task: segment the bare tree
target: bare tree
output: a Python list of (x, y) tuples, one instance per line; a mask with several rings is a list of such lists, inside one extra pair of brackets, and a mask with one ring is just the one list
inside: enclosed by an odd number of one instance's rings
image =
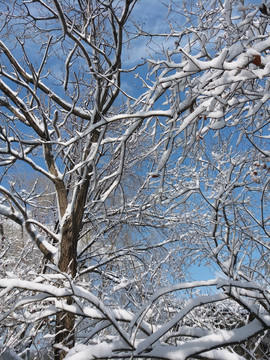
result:
[[(73, 2), (15, 2), (11, 4), (1, 3), (5, 25), (2, 29), (3, 40), (1, 44), (2, 62), (1, 69), (2, 115), (1, 140), (5, 145), (1, 150), (1, 164), (5, 169), (5, 179), (12, 173), (15, 163), (22, 164), (33, 171), (33, 176), (43, 177), (53, 186), (58, 210), (50, 209), (55, 224), (44, 220), (34, 212), (33, 208), (45, 193), (45, 188), (35, 187), (29, 192), (18, 187), (18, 180), (1, 186), (2, 199), (1, 214), (21, 225), (36, 244), (46, 259), (57, 266), (59, 270), (74, 278), (78, 272), (78, 243), (88, 233), (95, 234), (80, 252), (83, 256), (103, 234), (109, 233), (110, 229), (132, 223), (125, 218), (136, 218), (134, 207), (130, 207), (125, 193), (132, 193), (125, 181), (120, 188), (120, 181), (124, 176), (124, 168), (129, 161), (133, 161), (140, 147), (128, 146), (131, 138), (148, 114), (134, 115), (135, 106), (128, 108), (128, 114), (120, 115), (127, 107), (120, 102), (134, 99), (121, 89), (121, 75), (131, 71), (122, 69), (122, 59), (123, 44), (129, 41), (125, 25), (136, 2), (127, 0), (123, 3), (79, 1), (74, 7)], [(71, 347), (74, 343), (75, 316), (71, 313), (60, 311), (56, 316), (56, 343)], [(98, 251), (91, 254), (92, 259), (99, 257), (99, 267), (109, 261), (100, 259), (103, 242), (96, 244)], [(86, 268), (82, 274), (92, 271), (87, 257), (82, 257), (82, 263)], [(62, 358), (65, 351), (56, 349), (56, 358)], [(111, 194), (117, 199), (116, 205), (112, 205), (109, 199)], [(73, 302), (69, 295), (66, 300), (69, 305)]]
[[(269, 117), (268, 15), (266, 4), (261, 10), (241, 1), (210, 1), (184, 3), (179, 7), (172, 1), (163, 9), (168, 28), (156, 32), (136, 18), (137, 0), (113, 1), (30, 0), (26, 1), (1, 2), (1, 88), (0, 164), (2, 168), (0, 214), (20, 225), (40, 251), (35, 270), (22, 278), (8, 277), (0, 280), (3, 315), (2, 338), (6, 348), (18, 348), (23, 339), (23, 348), (31, 347), (44, 334), (53, 339), (56, 359), (71, 358), (181, 358), (229, 359), (257, 358), (257, 346), (248, 344), (244, 352), (233, 345), (253, 339), (262, 342), (270, 326), (269, 313), (269, 152), (267, 148)], [(128, 49), (139, 38), (149, 46), (148, 59), (132, 65), (122, 60)], [(218, 279), (188, 282), (188, 272), (194, 263), (211, 267), (218, 272)], [(31, 187), (21, 184), (19, 171), (29, 171), (35, 180)], [(140, 87), (136, 91), (125, 86), (125, 81)], [(199, 294), (202, 288), (216, 289), (208, 294)], [(213, 318), (225, 322), (223, 328), (215, 324)], [(229, 316), (236, 320), (233, 325), (226, 321)]]

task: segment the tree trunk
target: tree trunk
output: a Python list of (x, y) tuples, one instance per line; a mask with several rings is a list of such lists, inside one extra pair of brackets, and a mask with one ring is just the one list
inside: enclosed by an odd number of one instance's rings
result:
[[(60, 257), (58, 266), (60, 271), (69, 274), (73, 279), (77, 273), (77, 245), (81, 228), (82, 228), (82, 222), (89, 184), (89, 177), (85, 179), (85, 180), (79, 190), (78, 189), (76, 200), (71, 214), (66, 217), (61, 229), (62, 238), (60, 248)], [(61, 312), (56, 315), (56, 320), (55, 355), (55, 360), (61, 360), (65, 357), (66, 353), (65, 349), (61, 349), (61, 346), (69, 349), (75, 345), (75, 315), (64, 311)], [(64, 202), (61, 199), (63, 194), (67, 203), (66, 192), (62, 191), (59, 194), (59, 204)], [(65, 212), (67, 207), (65, 203), (61, 209), (60, 207), (61, 217), (65, 216)], [(66, 298), (67, 304), (72, 304), (73, 300), (71, 297)], [(90, 174), (90, 167), (89, 172)]]
[[(59, 269), (61, 272), (69, 274), (73, 278), (75, 277), (77, 270), (77, 261), (76, 257), (77, 251), (78, 231), (77, 227), (71, 217), (68, 217), (62, 227), (62, 236), (60, 256), (59, 263)], [(56, 344), (54, 355), (55, 360), (61, 360), (65, 357), (66, 353), (65, 348), (70, 348), (74, 346), (75, 340), (75, 332), (74, 334), (75, 326), (75, 315), (64, 311), (62, 311), (57, 314), (56, 319), (56, 327), (55, 346)], [(72, 297), (68, 297), (64, 300), (70, 305), (73, 301)]]
[[(54, 353), (54, 360), (62, 360), (66, 356), (66, 352), (65, 348), (70, 348), (74, 346), (75, 342), (74, 323), (75, 325), (75, 315), (67, 312), (62, 311), (57, 314), (56, 319), (56, 327), (55, 332), (56, 330), (55, 343), (56, 345)], [(72, 303), (72, 298), (67, 298), (66, 300), (69, 305)]]

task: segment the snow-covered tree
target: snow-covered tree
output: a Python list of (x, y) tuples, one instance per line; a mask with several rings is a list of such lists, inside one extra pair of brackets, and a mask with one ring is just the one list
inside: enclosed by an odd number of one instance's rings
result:
[[(269, 184), (270, 154), (266, 144), (269, 139), (269, 11), (266, 5), (257, 6), (239, 1), (168, 2), (163, 5), (142, 0), (77, 0), (0, 1), (2, 27), (0, 45), (0, 164), (2, 169), (0, 191), (0, 215), (22, 227), (26, 241), (31, 240), (39, 251), (31, 254), (34, 264), (23, 262), (0, 279), (1, 297), (1, 343), (4, 350), (15, 351), (22, 357), (35, 349), (37, 356), (42, 357), (45, 349), (54, 359), (133, 358), (267, 359), (270, 350), (265, 345), (270, 325), (269, 302)], [(211, 280), (191, 281), (193, 266), (212, 269), (217, 277)], [(142, 46), (147, 49), (142, 58), (129, 59)]]

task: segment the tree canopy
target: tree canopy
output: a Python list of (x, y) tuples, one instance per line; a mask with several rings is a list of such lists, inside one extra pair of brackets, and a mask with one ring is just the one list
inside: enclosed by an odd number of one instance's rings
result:
[[(269, 138), (270, 10), (268, 6), (231, 0), (176, 1), (162, 3), (142, 0), (13, 0), (0, 2), (0, 162), (1, 261), (4, 266), (0, 278), (1, 317), (0, 350), (14, 358), (93, 359), (121, 358), (194, 359), (268, 359), (270, 355), (269, 340), (270, 315), (269, 272), (269, 238), (270, 230), (269, 201), (270, 163)], [(22, 231), (8, 232), (14, 222)]]

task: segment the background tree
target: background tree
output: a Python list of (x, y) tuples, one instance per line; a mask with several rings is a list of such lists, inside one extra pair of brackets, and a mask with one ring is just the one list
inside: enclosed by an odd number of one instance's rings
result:
[[(0, 148), (2, 172), (0, 214), (20, 225), (42, 254), (34, 270), (23, 279), (18, 271), (12, 278), (0, 280), (3, 314), (1, 320), (3, 325), (2, 338), (6, 348), (15, 348), (20, 355), (28, 347), (41, 349), (40, 338), (46, 348), (53, 338), (56, 360), (67, 356), (72, 359), (149, 357), (169, 359), (176, 358), (239, 359), (257, 357), (258, 349), (250, 339), (262, 344), (269, 327), (269, 203), (269, 153), (267, 149), (269, 66), (268, 16), (252, 5), (228, 1), (211, 1), (183, 4), (179, 7), (172, 1), (166, 10), (169, 31), (156, 33), (130, 18), (140, 1), (37, 1), (1, 2), (3, 26), (1, 32), (1, 119)], [(138, 38), (149, 40), (150, 59), (130, 67), (123, 59), (127, 45)], [(188, 271), (194, 264), (211, 267), (218, 272), (218, 279), (188, 282)], [(38, 180), (30, 190), (14, 177), (14, 166), (29, 171)], [(124, 81), (144, 85), (139, 90), (128, 92)], [(47, 214), (34, 210), (41, 207), (48, 208)], [(200, 295), (200, 288), (215, 289)], [(244, 348), (232, 347), (237, 343), (246, 344)], [(227, 323), (228, 313), (236, 322)], [(40, 266), (45, 256), (47, 267)], [(259, 356), (267, 356), (267, 347)], [(165, 50), (164, 38), (169, 46)]]

